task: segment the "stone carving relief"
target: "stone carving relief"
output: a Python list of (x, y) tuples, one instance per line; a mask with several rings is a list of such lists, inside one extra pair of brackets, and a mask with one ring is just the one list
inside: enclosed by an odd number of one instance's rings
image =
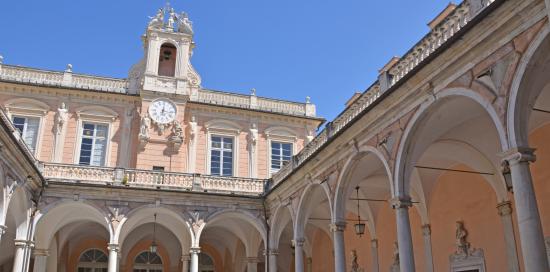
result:
[(175, 119), (172, 123), (172, 134), (169, 139), (169, 142), (173, 144), (175, 149), (178, 150), (184, 140), (184, 134), (183, 129), (180, 123), (176, 120)]
[(451, 272), (455, 271), (476, 270), (481, 272), (485, 272), (485, 267), (484, 254), (482, 249), (471, 248), (471, 244), (467, 241), (468, 235), (468, 231), (465, 229), (464, 222), (459, 220), (460, 221), (456, 221), (456, 229), (455, 233), (456, 245), (456, 249), (454, 253), (450, 255), (450, 260)]
[(126, 206), (122, 205), (117, 205), (113, 206), (109, 206), (108, 209), (109, 213), (108, 215), (111, 222), (114, 228), (116, 229), (120, 223), (126, 216), (129, 210), (130, 209)]
[(174, 9), (167, 4), (167, 6), (158, 10), (155, 16), (149, 17), (148, 29), (153, 29), (175, 31), (191, 35), (193, 34), (192, 22), (189, 19), (188, 15), (184, 12), (177, 14)]

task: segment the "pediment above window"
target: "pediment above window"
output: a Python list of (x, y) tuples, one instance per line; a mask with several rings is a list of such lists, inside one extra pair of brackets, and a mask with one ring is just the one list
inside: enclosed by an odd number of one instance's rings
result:
[(277, 138), (295, 141), (297, 138), (297, 133), (293, 130), (289, 128), (285, 127), (278, 126), (276, 127), (271, 127), (265, 130), (265, 135), (269, 138)]
[(50, 109), (49, 105), (43, 102), (34, 99), (26, 98), (18, 98), (12, 99), (7, 101), (4, 106), (5, 110), (9, 113), (13, 112), (22, 113), (27, 113), (37, 115), (45, 115)]
[(212, 132), (212, 131), (223, 132), (234, 134), (239, 134), (242, 128), (236, 123), (231, 121), (225, 120), (215, 119), (217, 120), (212, 120), (205, 123), (205, 127), (207, 131)]
[(78, 118), (93, 119), (100, 120), (113, 121), (118, 117), (118, 113), (106, 107), (100, 106), (83, 106), (85, 107), (78, 108), (76, 111)]

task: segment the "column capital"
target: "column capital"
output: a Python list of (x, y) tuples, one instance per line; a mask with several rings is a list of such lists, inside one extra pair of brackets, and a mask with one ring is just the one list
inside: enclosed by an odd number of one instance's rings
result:
[(422, 232), (424, 237), (425, 236), (430, 236), (431, 234), (431, 225), (429, 224), (425, 224), (421, 226)]
[(33, 248), (33, 255), (37, 257), (39, 256), (43, 256), (45, 257), (49, 256), (49, 250), (47, 249), (39, 249), (35, 248), (34, 250)]
[(344, 232), (346, 228), (347, 223), (345, 222), (336, 222), (329, 224), (330, 231), (333, 232)]
[(296, 239), (295, 239), (291, 241), (292, 245), (296, 247), (296, 246), (303, 247), (304, 243), (305, 243), (305, 239), (303, 238), (298, 238)]
[(0, 225), (0, 236), (6, 233), (7, 229), (7, 226), (3, 225)]
[(405, 208), (407, 209), (412, 206), (412, 202), (410, 197), (408, 196), (397, 196), (399, 197), (395, 197), (390, 200), (390, 203), (393, 209)]
[(191, 247), (190, 250), (190, 254), (200, 254), (201, 250), (200, 251), (200, 247)]
[(379, 245), (378, 240), (379, 239), (373, 239), (369, 242), (371, 243), (371, 247), (374, 248), (378, 248)]
[(245, 259), (247, 263), (258, 263), (261, 261), (257, 258), (259, 257), (246, 257)]
[(117, 244), (111, 243), (109, 244), (108, 244), (107, 248), (109, 251), (113, 251), (118, 252), (119, 250), (119, 245)]
[(279, 250), (277, 249), (269, 249), (267, 252), (268, 255), (272, 255), (276, 256), (279, 255)]
[(501, 216), (505, 216), (513, 214), (512, 213), (512, 209), (511, 202), (509, 201), (505, 201), (500, 203), (497, 205), (498, 214)]
[(28, 240), (16, 240), (18, 239), (14, 240), (15, 247), (18, 248), (32, 247), (33, 246), (33, 242)]
[(503, 160), (508, 162), (512, 164), (523, 162), (535, 162), (536, 160), (536, 156), (534, 153), (536, 149), (527, 147), (516, 147), (518, 148), (513, 148), (506, 151), (502, 153)]

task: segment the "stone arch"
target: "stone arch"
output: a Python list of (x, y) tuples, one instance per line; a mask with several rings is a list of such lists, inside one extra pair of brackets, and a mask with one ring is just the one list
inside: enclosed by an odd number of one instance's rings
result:
[(546, 22), (542, 28), (533, 40), (523, 55), (516, 70), (508, 98), (508, 102), (506, 114), (507, 131), (509, 140), (509, 145), (511, 148), (528, 146), (529, 121), (533, 106), (535, 106), (535, 101), (542, 92), (547, 75), (550, 73), (550, 65), (548, 65), (548, 58), (550, 46), (550, 26)]
[(103, 210), (90, 202), (84, 201), (60, 200), (49, 205), (39, 210), (39, 212), (35, 217), (34, 223), (35, 227), (35, 247), (39, 249), (48, 249), (52, 238), (56, 232), (66, 225), (80, 221), (91, 221), (103, 226), (112, 238), (113, 230), (108, 214)]
[[(472, 106), (481, 110), (482, 114), (488, 116), (491, 123), (494, 127), (498, 140), (498, 153), (508, 149), (508, 143), (504, 127), (501, 123), (497, 113), (489, 101), (485, 100), (482, 96), (475, 92), (464, 88), (450, 88), (439, 92), (422, 104), (412, 117), (404, 131), (398, 149), (394, 171), (394, 189), (395, 187), (394, 196), (407, 196), (410, 191), (410, 178), (413, 171), (410, 168), (414, 161), (419, 159), (422, 154), (433, 143), (428, 140), (424, 141), (423, 146), (419, 147), (419, 141), (414, 141), (417, 133), (422, 132), (430, 118), (434, 116), (434, 112), (437, 112), (444, 103), (455, 102), (461, 99), (467, 103), (473, 103)], [(497, 161), (493, 161), (492, 166), (495, 176), (499, 177), (500, 186), (505, 186), (504, 182), (496, 170)], [(494, 192), (501, 198), (506, 198), (503, 194), (506, 190), (499, 189)], [(483, 154), (480, 150), (477, 154)], [(452, 130), (452, 127), (447, 128)]]
[(212, 225), (219, 221), (223, 220), (225, 217), (229, 216), (234, 219), (238, 219), (249, 224), (258, 231), (262, 240), (265, 241), (267, 240), (267, 232), (265, 224), (260, 218), (247, 211), (234, 209), (223, 209), (213, 213), (206, 217), (203, 225), (197, 230), (194, 245), (198, 246), (203, 231), (210, 225)]
[[(270, 246), (275, 248), (278, 246), (280, 237), (282, 233), (288, 222), (281, 222), (281, 220), (288, 220), (292, 228), (294, 225), (295, 218), (293, 218), (291, 208), (287, 205), (280, 204), (276, 209), (272, 216), (270, 233), (269, 234), (269, 238)], [(285, 216), (288, 215), (288, 217)]]
[(300, 199), (296, 213), (296, 218), (294, 224), (294, 234), (295, 238), (305, 238), (304, 235), (305, 227), (309, 216), (312, 211), (313, 207), (313, 199), (316, 188), (320, 188), (318, 189), (321, 190), (321, 195), (317, 197), (322, 197), (326, 198), (329, 209), (328, 210), (330, 217), (331, 221), (334, 221), (333, 213), (332, 208), (333, 207), (331, 199), (329, 190), (326, 185), (326, 183), (322, 183), (322, 185), (319, 181), (315, 181), (307, 185), (301, 194)]
[(17, 186), (16, 184), (13, 184), (15, 187), (12, 192), (6, 195), (7, 200), (6, 207), (6, 214), (4, 219), (6, 222), (10, 213), (15, 223), (16, 239), (19, 240), (27, 240), (29, 235), (29, 231), (31, 207), (31, 199), (29, 194), (24, 187)]
[[(154, 214), (157, 214), (157, 224), (161, 225), (172, 232), (172, 233), (179, 241), (183, 251), (191, 247), (194, 236), (188, 219), (182, 214), (167, 206), (161, 205), (155, 205), (144, 205), (130, 211), (120, 222), (120, 223), (115, 230), (111, 243), (118, 244), (122, 247), (123, 243), (130, 233), (138, 227), (145, 224), (154, 222)], [(188, 231), (183, 231), (184, 229)]]
[[(354, 169), (361, 163), (361, 159), (372, 154), (382, 165), (389, 182), (390, 194), (393, 195), (393, 191), (392, 172), (390, 166), (385, 157), (379, 150), (371, 146), (361, 146), (359, 151), (349, 158), (344, 165), (338, 178), (334, 202), (334, 210), (333, 212), (335, 221), (344, 221), (346, 208), (346, 198), (349, 192), (352, 188), (350, 179)], [(367, 226), (372, 238), (376, 237), (376, 231), (374, 223), (374, 219), (368, 203), (366, 203), (368, 218)]]

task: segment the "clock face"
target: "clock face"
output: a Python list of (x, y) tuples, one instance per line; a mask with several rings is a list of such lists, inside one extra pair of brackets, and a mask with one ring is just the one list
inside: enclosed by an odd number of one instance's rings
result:
[(149, 107), (149, 114), (154, 122), (161, 124), (168, 124), (174, 120), (177, 112), (177, 108), (171, 101), (163, 99), (159, 99), (154, 101)]

